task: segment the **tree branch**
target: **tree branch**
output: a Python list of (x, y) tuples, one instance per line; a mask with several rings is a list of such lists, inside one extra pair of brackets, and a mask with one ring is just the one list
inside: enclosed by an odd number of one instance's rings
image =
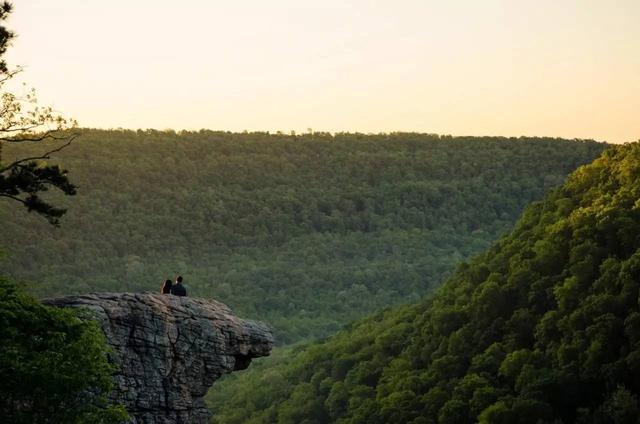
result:
[[(43, 124), (37, 123), (33, 123), (32, 125), (21, 127), (15, 127), (11, 126), (4, 128), (0, 129), (0, 133), (4, 133), (23, 132), (28, 132), (42, 125)], [(4, 139), (4, 141), (12, 142), (11, 141), (10, 139)]]
[[(63, 135), (65, 136), (56, 136), (55, 133), (61, 131), (58, 129), (52, 129), (32, 138), (23, 137), (19, 138), (11, 137), (4, 137), (0, 136), (0, 142), (4, 142), (12, 144), (16, 144), (24, 142), (37, 142), (45, 140), (43, 139), (48, 139), (61, 140), (65, 139), (69, 136)], [(0, 130), (0, 134), (4, 131)]]
[(39, 156), (35, 156), (31, 157), (23, 158), (15, 161), (9, 165), (0, 169), (0, 173), (3, 173), (23, 163), (32, 161), (37, 160), (50, 159), (51, 154), (59, 152), (70, 145), (78, 136), (78, 134), (72, 134), (66, 143)]
[(23, 71), (23, 67), (18, 67), (12, 71), (8, 71), (4, 73), (4, 76), (0, 78), (0, 85), (4, 84), (6, 82), (14, 77), (14, 76)]
[(24, 200), (18, 197), (12, 195), (0, 193), (0, 197), (4, 197), (12, 199), (21, 203), (25, 205), (27, 205), (27, 202)]

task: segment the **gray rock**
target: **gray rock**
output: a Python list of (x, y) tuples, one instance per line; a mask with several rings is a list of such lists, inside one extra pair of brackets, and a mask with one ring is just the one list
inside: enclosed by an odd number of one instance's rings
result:
[(247, 368), (253, 358), (269, 355), (273, 345), (272, 332), (265, 324), (241, 319), (235, 316), (227, 306), (217, 301), (148, 293), (96, 293), (85, 295), (42, 300), (46, 304), (59, 307), (83, 307), (88, 309), (98, 320), (114, 352), (112, 359), (120, 368), (116, 375), (116, 387), (112, 395), (113, 400), (124, 405), (132, 418), (130, 424), (205, 424), (208, 420), (208, 412), (203, 399), (208, 389), (222, 374)]

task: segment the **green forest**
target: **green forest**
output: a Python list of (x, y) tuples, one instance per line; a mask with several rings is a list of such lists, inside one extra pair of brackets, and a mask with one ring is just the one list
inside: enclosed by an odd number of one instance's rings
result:
[(459, 266), (443, 286), (417, 304), (387, 309), (355, 323), (329, 339), (296, 347), (252, 368), (226, 384), (226, 390), (211, 392), (216, 423), (559, 423), (637, 423), (640, 416), (640, 221), (640, 143), (610, 147), (596, 161), (573, 172), (565, 184), (528, 206), (512, 231), (497, 241), (486, 252)]
[[(124, 13), (109, 2), (25, 2), (15, 14), (13, 0), (0, 1), (0, 424), (640, 424), (640, 142), (619, 144), (637, 136), (638, 62), (637, 53), (639, 2), (541, 5), (537, 2), (411, 2), (399, 8), (390, 2), (282, 2), (278, 4), (188, 1), (178, 5), (135, 1)], [(482, 134), (549, 134), (599, 138), (468, 136), (386, 131), (399, 128)], [(304, 128), (310, 125), (372, 132), (218, 131), (197, 128)]]
[(129, 418), (123, 406), (109, 404), (108, 395), (114, 385), (112, 376), (116, 366), (106, 358), (109, 352), (104, 335), (96, 323), (85, 313), (77, 310), (48, 307), (43, 305), (17, 285), (0, 277), (0, 366), (0, 416), (5, 424), (119, 424)]
[[(44, 297), (95, 291), (157, 291), (163, 280), (182, 273), (190, 295), (217, 299), (228, 304), (240, 316), (264, 320), (274, 328), (279, 345), (331, 335), (346, 323), (389, 305), (415, 303), (450, 274), (458, 263), (481, 251), (511, 227), (525, 206), (562, 182), (571, 171), (597, 157), (606, 145), (589, 141), (536, 138), (456, 137), (409, 133), (368, 135), (355, 133), (329, 134), (236, 133), (205, 131), (194, 132), (102, 130), (80, 129), (74, 142), (48, 162), (67, 168), (70, 181), (77, 186), (77, 195), (66, 197), (52, 191), (44, 197), (68, 210), (57, 229), (41, 217), (5, 200), (0, 205), (0, 244), (8, 253), (0, 263), (0, 273), (23, 282), (35, 296)], [(49, 145), (4, 145), (3, 160), (26, 156)]]

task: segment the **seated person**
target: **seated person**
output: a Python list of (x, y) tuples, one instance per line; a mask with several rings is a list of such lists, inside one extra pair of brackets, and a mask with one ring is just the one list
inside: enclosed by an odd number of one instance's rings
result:
[(183, 279), (182, 276), (178, 276), (175, 283), (171, 288), (171, 294), (178, 296), (186, 296), (187, 294), (186, 289), (182, 284)]
[(164, 294), (169, 294), (171, 293), (172, 285), (172, 281), (168, 279), (164, 282), (164, 283), (161, 288), (161, 293)]

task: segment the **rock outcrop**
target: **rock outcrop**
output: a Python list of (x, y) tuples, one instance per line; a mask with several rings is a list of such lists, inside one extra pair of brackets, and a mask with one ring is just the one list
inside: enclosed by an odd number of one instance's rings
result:
[(113, 399), (127, 408), (131, 417), (130, 424), (205, 424), (209, 418), (203, 398), (209, 388), (222, 374), (247, 368), (252, 358), (269, 355), (273, 344), (273, 339), (270, 329), (265, 324), (240, 319), (234, 315), (228, 307), (216, 301), (147, 293), (97, 293), (80, 296), (73, 296), (43, 300), (46, 304), (59, 307), (83, 307), (89, 309), (97, 319), (114, 351), (113, 360), (119, 367)]

